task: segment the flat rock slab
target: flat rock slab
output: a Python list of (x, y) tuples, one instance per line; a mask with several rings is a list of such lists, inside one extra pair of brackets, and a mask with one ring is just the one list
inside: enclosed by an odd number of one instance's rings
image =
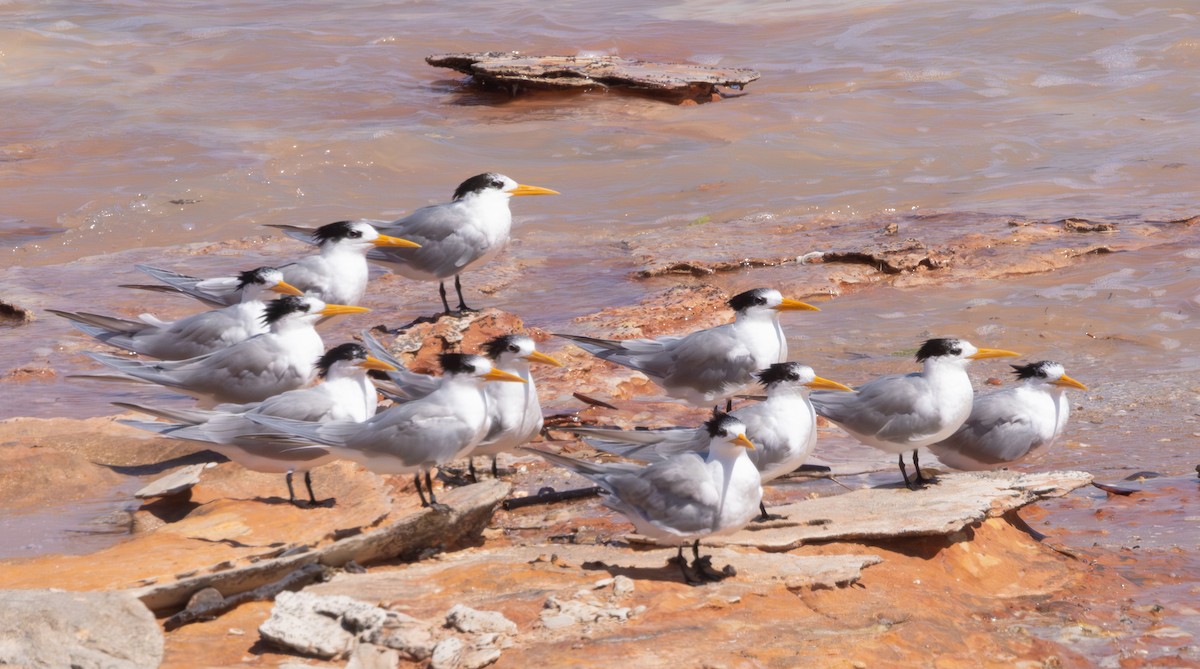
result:
[[(329, 582), (312, 586), (305, 591), (323, 595), (346, 595), (370, 601), (394, 600), (430, 610), (411, 612), (418, 616), (430, 616), (469, 592), (472, 606), (503, 611), (516, 621), (538, 612), (546, 594), (557, 590), (578, 588), (581, 584), (619, 575), (633, 579), (635, 583), (651, 580), (684, 586), (679, 568), (666, 562), (677, 554), (675, 549), (631, 550), (627, 548), (592, 545), (543, 545), (468, 549), (397, 569), (359, 574), (340, 574)], [(716, 569), (732, 563), (739, 575), (695, 589), (704, 596), (739, 596), (763, 591), (782, 585), (790, 589), (843, 587), (859, 580), (863, 568), (882, 561), (875, 555), (800, 556), (758, 552), (743, 552), (728, 548), (710, 550), (702, 546), (702, 554), (711, 554)], [(510, 607), (535, 599), (538, 605), (523, 615)]]
[(213, 570), (161, 584), (155, 584), (131, 590), (148, 607), (158, 613), (181, 608), (196, 591), (213, 587), (226, 597), (267, 586), (310, 564), (340, 567), (352, 561), (362, 564), (383, 560), (415, 558), (426, 552), (441, 550), (479, 535), (490, 520), (495, 510), (512, 489), (509, 483), (489, 479), (483, 482), (445, 492), (441, 500), (450, 511), (422, 509), (404, 515), (378, 528), (349, 536), (318, 548), (293, 554), (256, 560), (249, 564)]
[(788, 551), (807, 543), (822, 541), (872, 540), (950, 535), (974, 524), (1048, 497), (1058, 497), (1091, 483), (1092, 475), (1082, 472), (1017, 473), (1000, 471), (941, 474), (937, 483), (913, 492), (905, 488), (874, 488), (858, 490), (845, 494), (808, 500), (769, 509), (771, 513), (784, 516), (784, 520), (754, 523), (737, 534), (711, 540), (712, 545), (747, 546), (769, 551)]
[(611, 56), (536, 56), (510, 52), (476, 52), (432, 55), (425, 59), (430, 65), (452, 69), (471, 75), (481, 84), (512, 88), (563, 90), (599, 87), (623, 88), (681, 98), (710, 99), (720, 85), (739, 89), (761, 77), (757, 71), (741, 68), (718, 68), (676, 63), (656, 63)]
[(69, 592), (46, 590), (4, 590), (0, 595), (0, 666), (14, 666), (32, 669), (73, 667), (79, 669), (151, 669), (159, 666), (163, 658), (164, 641), (162, 633), (153, 616), (136, 598), (125, 593)]
[(136, 492), (134, 496), (139, 499), (151, 499), (159, 497), (166, 497), (186, 492), (200, 482), (200, 474), (208, 466), (205, 462), (186, 466), (167, 475), (153, 481)]

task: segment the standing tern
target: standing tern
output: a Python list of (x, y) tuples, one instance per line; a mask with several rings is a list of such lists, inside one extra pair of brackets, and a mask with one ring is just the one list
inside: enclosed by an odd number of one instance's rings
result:
[[(419, 248), (418, 244), (408, 240), (382, 234), (366, 221), (339, 221), (311, 230), (304, 230), (305, 239), (318, 247), (319, 253), (279, 267), (286, 281), (300, 290), (328, 303), (351, 305), (358, 305), (365, 291), (369, 274), (366, 256), (369, 251), (379, 248)], [(136, 265), (138, 269), (164, 282), (166, 286), (131, 285), (126, 287), (183, 293), (210, 304), (226, 306), (240, 301), (237, 277), (196, 278), (145, 265)]]
[(1025, 365), (1012, 365), (1016, 375), (1023, 383), (1019, 386), (975, 398), (969, 418), (955, 433), (943, 441), (928, 446), (943, 464), (959, 470), (988, 470), (1018, 463), (1051, 446), (1064, 429), (1069, 415), (1069, 402), (1065, 393), (1066, 387), (1087, 390), (1086, 386), (1067, 375), (1062, 364), (1050, 361), (1041, 361)]
[(898, 453), (899, 465), (906, 487), (914, 488), (907, 475), (903, 453), (912, 451), (917, 483), (924, 484), (915, 449), (941, 441), (955, 432), (971, 414), (973, 391), (965, 366), (972, 360), (1020, 355), (1006, 350), (977, 348), (965, 340), (950, 338), (934, 338), (926, 341), (917, 352), (916, 361), (924, 365), (920, 373), (882, 376), (858, 387), (855, 393), (814, 392), (810, 397), (816, 413), (832, 421), (861, 442), (889, 453)]
[[(438, 388), (425, 397), (391, 407), (364, 422), (338, 421), (323, 423), (303, 422), (259, 414), (247, 414), (248, 419), (267, 427), (320, 445), (302, 448), (327, 449), (340, 458), (355, 461), (375, 473), (396, 475), (413, 473), (423, 507), (437, 505), (429, 472), (433, 468), (465, 455), (486, 436), (487, 408), (483, 387), (484, 381), (526, 382), (518, 376), (497, 369), (483, 356), (452, 353), (440, 355), (439, 360), (444, 371), (444, 379)], [(422, 492), (421, 477), (423, 471), (429, 500)]]
[[(758, 470), (764, 484), (791, 472), (803, 464), (816, 444), (815, 413), (809, 398), (809, 389), (853, 392), (851, 387), (817, 376), (812, 368), (797, 362), (775, 363), (755, 376), (766, 387), (766, 400), (733, 410), (729, 415), (741, 421), (746, 427), (746, 436), (757, 446), (747, 454)], [(704, 453), (710, 442), (710, 436), (704, 427), (688, 429), (672, 428), (645, 430), (617, 430), (609, 428), (580, 427), (568, 429), (598, 449), (632, 459), (652, 462), (690, 451)], [(760, 519), (765, 520), (772, 518), (760, 501)]]
[(83, 312), (49, 311), (71, 321), (76, 328), (104, 343), (162, 360), (180, 360), (213, 352), (267, 331), (263, 318), (266, 294), (272, 293), (302, 295), (300, 291), (284, 281), (282, 272), (276, 268), (262, 267), (239, 274), (237, 293), (241, 299), (239, 303), (172, 321), (162, 321), (149, 314), (142, 314), (140, 322)]
[(121, 373), (117, 376), (81, 375), (92, 378), (146, 381), (174, 388), (199, 397), (209, 406), (226, 402), (239, 403), (260, 401), (307, 384), (316, 376), (316, 362), (324, 352), (324, 345), (313, 325), (323, 316), (368, 312), (364, 307), (327, 304), (314, 297), (285, 296), (267, 303), (263, 318), (270, 330), (213, 353), (187, 359), (155, 363), (96, 353), (86, 353), (89, 357)]
[[(484, 438), (468, 455), (469, 462), (475, 455), (492, 456), (492, 477), (498, 477), (497, 454), (512, 451), (539, 435), (544, 424), (542, 411), (534, 379), (530, 369), (531, 362), (561, 367), (562, 363), (550, 356), (537, 351), (535, 341), (526, 335), (514, 334), (496, 337), (484, 343), (482, 348), (487, 358), (493, 361), (494, 367), (523, 379), (525, 384), (488, 384), (485, 388), (488, 411), (488, 429)], [(469, 467), (474, 478), (473, 462)]]
[[(535, 382), (530, 369), (531, 362), (561, 367), (561, 362), (536, 350), (536, 342), (526, 334), (501, 335), (484, 343), (482, 349), (497, 369), (516, 375), (526, 381), (525, 385), (505, 384), (488, 384), (484, 386), (488, 407), (488, 428), (485, 438), (468, 456), (470, 476), (474, 479), (476, 474), (472, 460), (476, 455), (492, 455), (492, 475), (498, 478), (497, 454), (514, 450), (539, 434), (543, 425), (543, 416)], [(387, 373), (388, 382), (377, 382), (377, 386), (384, 396), (399, 404), (426, 396), (440, 385), (443, 378), (402, 370)], [(368, 332), (362, 333), (364, 343), (378, 356), (400, 366), (387, 352), (385, 347)]]
[(627, 518), (639, 533), (663, 543), (678, 545), (679, 552), (676, 558), (685, 580), (692, 585), (700, 583), (689, 571), (683, 552), (683, 546), (692, 542), (693, 560), (691, 567), (699, 577), (718, 580), (733, 572), (728, 567), (722, 573), (712, 570), (709, 557), (700, 558), (699, 541), (708, 537), (730, 534), (744, 528), (758, 512), (762, 494), (760, 473), (746, 453), (755, 447), (746, 435), (746, 427), (740, 420), (718, 411), (704, 426), (709, 442), (703, 455), (693, 451), (683, 452), (646, 465), (631, 463), (591, 463), (535, 449), (530, 449), (554, 464), (568, 469), (593, 481), (601, 488), (604, 504)]
[(363, 345), (347, 343), (330, 349), (317, 361), (317, 373), (322, 382), (314, 386), (288, 391), (259, 402), (243, 404), (222, 404), (211, 410), (188, 409), (178, 410), (124, 403), (114, 403), (119, 406), (159, 417), (172, 422), (120, 421), (126, 424), (171, 438), (204, 442), (208, 448), (253, 471), (272, 473), (285, 473), (290, 502), (296, 503), (292, 481), (294, 471), (303, 472), (311, 504), (318, 504), (312, 489), (310, 470), (337, 458), (330, 451), (297, 447), (307, 443), (289, 435), (274, 433), (246, 418), (246, 414), (262, 414), (304, 421), (325, 422), (340, 420), (362, 422), (375, 415), (377, 404), (376, 390), (367, 374), (368, 370), (394, 371), (395, 367), (369, 355)]
[[(555, 195), (560, 193), (551, 189), (520, 184), (501, 174), (490, 172), (472, 177), (461, 183), (454, 193), (452, 201), (423, 207), (402, 218), (392, 222), (370, 221), (381, 232), (415, 241), (421, 247), (377, 249), (368, 254), (370, 259), (407, 278), (422, 281), (437, 281), (445, 314), (452, 314), (446, 295), (445, 280), (453, 276), (458, 299), (458, 312), (473, 311), (465, 304), (459, 275), (471, 267), (484, 264), (497, 254), (509, 240), (512, 222), (509, 200), (512, 196)], [(287, 233), (296, 237), (301, 231), (294, 229)]]
[(720, 400), (727, 400), (726, 410), (731, 408), (732, 397), (754, 382), (754, 373), (787, 358), (787, 342), (779, 322), (780, 311), (820, 311), (817, 307), (784, 297), (775, 289), (759, 288), (736, 295), (727, 302), (736, 313), (734, 322), (682, 336), (668, 336), (655, 339), (609, 340), (566, 334), (555, 335), (571, 340), (588, 352), (600, 358), (640, 371), (662, 386), (668, 395), (697, 406), (709, 406)]

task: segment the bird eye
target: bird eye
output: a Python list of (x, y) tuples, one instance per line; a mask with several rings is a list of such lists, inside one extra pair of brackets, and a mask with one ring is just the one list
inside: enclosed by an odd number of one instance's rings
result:
[(502, 189), (504, 185), (501, 181), (497, 180), (493, 180), (490, 184), (491, 187), (499, 189)]
[(352, 230), (348, 232), (347, 236), (354, 239), (362, 237), (362, 232), (358, 230)]
[(519, 347), (515, 345), (510, 345), (507, 349), (511, 352), (519, 352)]
[(962, 349), (957, 347), (950, 349), (951, 356), (952, 355), (959, 355), (962, 353)]

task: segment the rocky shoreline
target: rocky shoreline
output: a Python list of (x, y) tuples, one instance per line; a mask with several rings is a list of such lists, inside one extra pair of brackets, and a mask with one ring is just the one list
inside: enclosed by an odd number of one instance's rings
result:
[[(737, 577), (703, 587), (688, 587), (665, 562), (671, 551), (642, 544), (625, 523), (588, 498), (505, 511), (501, 500), (580, 484), (533, 457), (507, 458), (505, 480), (465, 485), (451, 471), (442, 474), (448, 513), (420, 509), (409, 480), (376, 476), (343, 462), (314, 471), (315, 486), (337, 503), (304, 510), (286, 503), (279, 476), (250, 473), (229, 462), (197, 467), (212, 456), (178, 441), (154, 438), (106, 419), (16, 418), (0, 422), (0, 502), (14, 515), (56, 512), (108, 490), (118, 499), (102, 526), (122, 539), (98, 550), (0, 560), (0, 618), (31, 607), (39, 596), (46, 611), (115, 611), (137, 597), (143, 612), (126, 617), (137, 633), (87, 613), (61, 623), (70, 638), (86, 638), (70, 660), (82, 666), (333, 666), (368, 667), (595, 666), (633, 657), (643, 667), (863, 666), (1010, 667), (1090, 666), (1101, 656), (1123, 666), (1200, 666), (1193, 637), (1131, 594), (1148, 588), (1119, 567), (1125, 556), (1103, 547), (1080, 551), (1069, 528), (1034, 530), (1052, 514), (1046, 502), (1090, 483), (1082, 472), (941, 474), (942, 484), (913, 493), (872, 475), (873, 463), (835, 463), (833, 477), (788, 479), (766, 492), (785, 519), (756, 525), (719, 543), (714, 563), (736, 565)], [(771, 231), (785, 248), (826, 248), (820, 257), (798, 254), (754, 260), (737, 242), (716, 251), (650, 234), (629, 241), (626, 251), (647, 250), (639, 271), (653, 293), (641, 304), (602, 310), (574, 320), (580, 330), (626, 337), (671, 333), (723, 322), (721, 273), (750, 271), (766, 285), (779, 278), (781, 268), (820, 261), (812, 273), (781, 283), (795, 297), (862, 290), (871, 285), (934, 285), (1044, 271), (1101, 255), (1175, 240), (1192, 222), (1123, 222), (1117, 232), (1058, 221), (1031, 224), (994, 217), (969, 231), (924, 220), (930, 239), (910, 239), (885, 225), (874, 243), (839, 252), (837, 227), (783, 223)], [(566, 348), (555, 352), (567, 366), (539, 377), (554, 447), (589, 455), (554, 425), (599, 422), (624, 426), (692, 423), (703, 413), (664, 401), (643, 377)], [(429, 369), (435, 353), (523, 327), (517, 316), (488, 309), (472, 318), (442, 320), (392, 338), (392, 349), (417, 370)], [(41, 636), (50, 618), (16, 615), (17, 645), (0, 659), (16, 665), (58, 666), (71, 645)], [(133, 489), (184, 467), (194, 467), (195, 482), (130, 506)], [(1187, 571), (1192, 561), (1165, 548), (1150, 560)], [(512, 259), (496, 271), (495, 290), (504, 290)], [(118, 644), (106, 638), (146, 634), (147, 643)], [(679, 274), (712, 278), (714, 283), (679, 285)], [(581, 403), (575, 393), (614, 404), (617, 410)], [(397, 282), (384, 282), (390, 300), (408, 294)], [(72, 593), (119, 593), (92, 603)], [(1163, 493), (1139, 488), (1142, 500)], [(1098, 639), (1117, 645), (1097, 652)], [(838, 432), (823, 424), (822, 440)]]

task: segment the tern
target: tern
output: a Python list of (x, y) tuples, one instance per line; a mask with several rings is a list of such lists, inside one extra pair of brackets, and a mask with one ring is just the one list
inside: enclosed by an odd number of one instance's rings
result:
[(84, 312), (48, 311), (71, 321), (76, 328), (104, 343), (137, 353), (164, 360), (177, 360), (199, 356), (221, 349), (267, 331), (267, 326), (263, 321), (266, 297), (270, 292), (301, 296), (299, 290), (284, 281), (281, 270), (269, 267), (262, 267), (239, 274), (237, 294), (242, 301), (230, 306), (196, 314), (174, 321), (162, 321), (149, 314), (142, 314), (139, 322)]
[(993, 469), (1018, 463), (1051, 446), (1064, 429), (1069, 416), (1069, 402), (1064, 391), (1068, 388), (1087, 390), (1086, 386), (1067, 375), (1062, 364), (1050, 361), (1041, 361), (1025, 365), (1012, 365), (1016, 377), (1024, 382), (1019, 386), (975, 398), (970, 416), (962, 426), (948, 438), (929, 447), (942, 463), (955, 469), (971, 471)]
[[(350, 305), (358, 305), (367, 287), (369, 272), (366, 257), (369, 251), (380, 248), (419, 248), (418, 244), (408, 240), (382, 234), (366, 221), (341, 221), (304, 231), (305, 239), (318, 247), (320, 252), (279, 267), (286, 281), (300, 290), (328, 303)], [(227, 306), (240, 300), (237, 277), (220, 277), (209, 279), (201, 279), (145, 265), (136, 265), (137, 269), (163, 282), (168, 285), (135, 285), (123, 286), (157, 291), (183, 293), (215, 306)]]
[[(497, 453), (512, 452), (541, 433), (543, 417), (535, 382), (530, 369), (531, 362), (561, 367), (561, 362), (536, 350), (536, 343), (527, 335), (513, 334), (496, 337), (482, 344), (482, 350), (497, 369), (514, 374), (525, 380), (525, 385), (507, 384), (485, 384), (485, 394), (488, 404), (488, 427), (486, 437), (468, 456), (470, 477), (475, 478), (476, 474), (472, 460), (476, 455), (492, 455), (492, 475), (498, 478)], [(426, 396), (440, 385), (442, 378), (401, 369), (387, 374), (389, 381), (376, 383), (384, 396), (399, 404)], [(364, 343), (379, 357), (401, 367), (400, 363), (388, 354), (386, 348), (367, 330), (362, 335)]]
[[(514, 375), (524, 380), (526, 384), (488, 384), (485, 388), (488, 410), (488, 429), (484, 438), (468, 455), (469, 462), (476, 455), (492, 457), (492, 477), (498, 477), (497, 454), (512, 451), (539, 435), (544, 424), (542, 410), (535, 383), (530, 367), (532, 362), (562, 368), (562, 363), (550, 356), (537, 351), (535, 341), (526, 335), (514, 334), (496, 337), (484, 343), (482, 349), (496, 368)], [(469, 468), (474, 478), (473, 462)]]
[(727, 400), (726, 410), (731, 408), (732, 397), (754, 382), (754, 373), (787, 358), (787, 342), (779, 322), (780, 311), (820, 311), (817, 307), (784, 297), (775, 289), (759, 288), (736, 295), (727, 302), (736, 314), (734, 322), (682, 336), (668, 336), (655, 339), (609, 340), (566, 334), (555, 335), (570, 340), (597, 357), (640, 371), (662, 386), (669, 396), (697, 406), (710, 406), (716, 401)]
[[(248, 418), (261, 425), (318, 444), (307, 448), (332, 451), (339, 458), (355, 461), (375, 473), (396, 475), (413, 473), (422, 506), (437, 506), (429, 470), (465, 455), (487, 435), (487, 408), (483, 387), (484, 381), (526, 382), (518, 376), (497, 369), (483, 356), (447, 352), (439, 358), (445, 377), (438, 388), (425, 397), (391, 407), (364, 422), (334, 421), (325, 423), (303, 422), (259, 414), (247, 414)], [(421, 477), (423, 471), (429, 500), (422, 492)]]
[(313, 326), (323, 316), (368, 312), (364, 307), (327, 304), (314, 297), (285, 296), (267, 303), (263, 318), (270, 331), (209, 354), (177, 361), (149, 362), (98, 353), (85, 353), (91, 358), (121, 373), (117, 375), (82, 375), (86, 378), (99, 378), (107, 380), (135, 380), (161, 384), (198, 397), (208, 406), (227, 402), (236, 403), (255, 402), (308, 384), (316, 376), (316, 362), (324, 352), (322, 339)]
[(941, 441), (955, 432), (971, 414), (973, 389), (965, 367), (971, 360), (1018, 356), (1015, 352), (997, 349), (979, 349), (965, 340), (953, 338), (934, 338), (926, 341), (917, 352), (916, 361), (924, 365), (920, 373), (883, 376), (857, 387), (855, 393), (813, 392), (810, 398), (817, 414), (830, 420), (861, 442), (889, 453), (898, 453), (900, 468), (906, 487), (913, 488), (905, 469), (904, 452), (912, 451), (917, 484), (926, 482), (920, 471), (916, 449)]
[(293, 437), (274, 433), (246, 418), (245, 414), (261, 414), (306, 421), (325, 422), (340, 420), (363, 422), (376, 414), (377, 392), (367, 374), (368, 370), (394, 371), (395, 367), (369, 355), (364, 347), (355, 343), (345, 343), (330, 349), (317, 361), (317, 374), (321, 382), (314, 386), (288, 391), (259, 402), (243, 404), (222, 404), (211, 410), (190, 409), (178, 410), (118, 402), (113, 404), (174, 422), (120, 421), (126, 424), (171, 438), (204, 442), (208, 448), (253, 471), (272, 473), (285, 473), (290, 502), (296, 503), (292, 480), (294, 472), (303, 472), (311, 504), (319, 504), (312, 490), (310, 470), (337, 458), (331, 452), (315, 449), (296, 449), (306, 443)]
[[(853, 392), (851, 388), (837, 382), (817, 376), (812, 368), (797, 361), (773, 364), (755, 375), (766, 388), (766, 400), (733, 410), (729, 415), (741, 421), (746, 427), (746, 435), (756, 447), (747, 454), (758, 470), (764, 484), (791, 472), (803, 465), (816, 444), (815, 413), (809, 398), (810, 389)], [(644, 430), (619, 430), (608, 428), (582, 427), (568, 429), (598, 449), (632, 459), (652, 462), (685, 452), (704, 452), (711, 440), (706, 428), (671, 428)], [(771, 519), (764, 505), (760, 504), (761, 520)]]
[(719, 579), (731, 573), (728, 567), (724, 572), (713, 572), (708, 558), (699, 556), (699, 544), (702, 539), (733, 533), (745, 527), (757, 514), (762, 496), (761, 477), (746, 451), (755, 447), (746, 435), (746, 425), (727, 414), (718, 412), (704, 425), (709, 441), (703, 455), (693, 451), (683, 452), (647, 465), (631, 463), (592, 463), (535, 449), (529, 449), (556, 465), (563, 467), (589, 479), (600, 487), (604, 504), (627, 518), (639, 533), (662, 543), (677, 545), (680, 549), (676, 558), (686, 582), (694, 585), (700, 582), (689, 573), (682, 547), (692, 543), (693, 561), (691, 568), (701, 577)]
[[(555, 195), (560, 193), (551, 189), (521, 184), (501, 174), (490, 172), (471, 177), (460, 184), (454, 193), (452, 201), (423, 207), (400, 219), (391, 222), (368, 221), (382, 232), (416, 242), (420, 248), (391, 248), (374, 250), (367, 256), (373, 261), (409, 279), (439, 282), (439, 293), (445, 314), (452, 314), (446, 295), (445, 280), (453, 276), (458, 299), (457, 313), (472, 311), (466, 304), (462, 292), (460, 274), (469, 268), (486, 263), (500, 251), (509, 240), (512, 222), (509, 200), (512, 196)], [(294, 238), (305, 233), (302, 229), (293, 228), (285, 231)]]

